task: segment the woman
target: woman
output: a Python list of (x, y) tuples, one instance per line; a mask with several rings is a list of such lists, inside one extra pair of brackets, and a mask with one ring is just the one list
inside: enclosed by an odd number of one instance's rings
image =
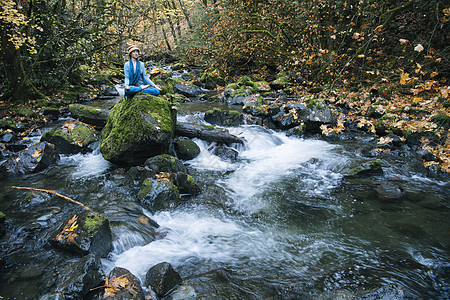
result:
[(146, 72), (144, 63), (138, 60), (140, 50), (135, 46), (130, 46), (127, 50), (130, 60), (126, 62), (124, 66), (125, 80), (125, 96), (132, 96), (137, 93), (141, 91), (153, 95), (159, 95), (161, 88), (153, 83)]

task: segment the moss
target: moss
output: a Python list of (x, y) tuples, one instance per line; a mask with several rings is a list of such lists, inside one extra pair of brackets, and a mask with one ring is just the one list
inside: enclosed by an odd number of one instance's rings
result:
[(6, 216), (3, 212), (0, 211), (0, 221), (2, 221)]
[(188, 175), (187, 176), (187, 180), (189, 184), (194, 186), (196, 184), (195, 181), (192, 176)]
[(369, 164), (369, 168), (373, 170), (373, 169), (377, 169), (381, 168), (381, 161), (380, 159), (376, 159), (376, 160), (370, 162)]
[(97, 232), (102, 225), (107, 221), (106, 217), (96, 212), (94, 212), (86, 216), (84, 225), (83, 226), (84, 230), (88, 231), (89, 234), (92, 235)]
[(311, 109), (312, 110), (316, 109), (318, 110), (322, 110), (326, 107), (324, 107), (322, 102), (320, 100), (316, 99), (313, 99), (308, 102), (307, 107)]
[(23, 116), (30, 117), (34, 115), (35, 114), (31, 108), (23, 106), (19, 106), (18, 108), (17, 106), (17, 112), (18, 114)]
[(153, 187), (153, 180), (152, 180), (149, 178), (148, 178), (144, 180), (141, 186), (141, 188), (137, 196), (138, 199), (142, 199), (148, 194), (152, 191)]
[(88, 127), (84, 126), (76, 126), (72, 131), (72, 138), (79, 142), (83, 143), (84, 144), (88, 144), (96, 141), (96, 135), (94, 130)]
[(232, 84), (229, 84), (225, 87), (228, 89), (232, 89), (236, 90), (239, 89), (239, 85), (236, 83), (230, 83)]
[(438, 113), (438, 114), (434, 116), (431, 118), (432, 122), (433, 122), (439, 126), (441, 126), (445, 128), (445, 129), (449, 129), (450, 127), (450, 117), (443, 113)]

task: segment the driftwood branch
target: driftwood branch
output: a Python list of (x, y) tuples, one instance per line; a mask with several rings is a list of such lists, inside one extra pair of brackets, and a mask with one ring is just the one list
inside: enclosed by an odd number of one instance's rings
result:
[(65, 199), (69, 201), (79, 205), (83, 207), (83, 208), (87, 210), (91, 210), (90, 208), (86, 206), (82, 203), (78, 201), (72, 199), (56, 192), (55, 192), (52, 190), (41, 189), (28, 187), (21, 187), (13, 186), (12, 188), (23, 190), (28, 190), (42, 192), (55, 195)]

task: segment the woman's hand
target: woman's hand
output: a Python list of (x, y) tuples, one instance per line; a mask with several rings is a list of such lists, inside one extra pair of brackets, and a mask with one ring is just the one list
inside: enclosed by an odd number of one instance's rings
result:
[(124, 89), (128, 90), (130, 88), (127, 84), (126, 86), (125, 84)]
[(155, 85), (155, 89), (156, 88), (161, 91), (162, 89), (160, 85)]

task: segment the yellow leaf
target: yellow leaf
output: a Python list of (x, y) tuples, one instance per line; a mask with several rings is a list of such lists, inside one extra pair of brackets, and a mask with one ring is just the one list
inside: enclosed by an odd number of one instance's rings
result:
[(413, 103), (417, 104), (418, 103), (422, 101), (422, 97), (414, 97), (413, 99)]
[(378, 34), (380, 33), (383, 27), (383, 25), (380, 25), (378, 26), (374, 29), (374, 31), (377, 35)]
[(409, 78), (409, 74), (407, 73), (404, 73), (400, 74), (400, 83), (401, 85), (405, 85), (406, 84), (406, 80)]
[(438, 75), (438, 73), (436, 72), (432, 72), (430, 75), (431, 79), (432, 78)]

